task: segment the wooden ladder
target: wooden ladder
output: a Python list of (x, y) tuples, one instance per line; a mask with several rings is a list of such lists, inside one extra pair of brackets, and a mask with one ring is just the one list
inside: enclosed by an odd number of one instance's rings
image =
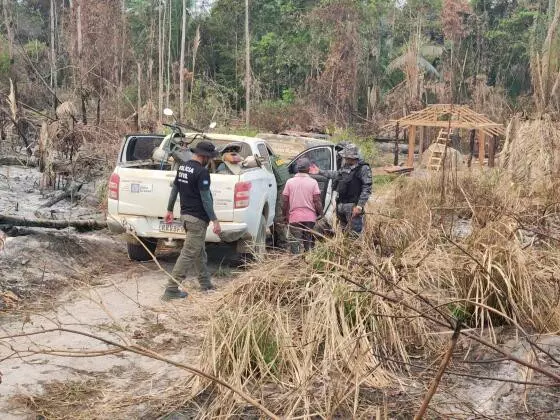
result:
[(432, 148), (427, 168), (430, 171), (440, 171), (442, 167), (442, 163), (444, 156), (444, 149), (447, 142), (449, 133), (448, 133), (447, 129), (442, 128), (439, 133), (437, 138), (433, 144), (440, 145), (444, 147), (438, 147)]

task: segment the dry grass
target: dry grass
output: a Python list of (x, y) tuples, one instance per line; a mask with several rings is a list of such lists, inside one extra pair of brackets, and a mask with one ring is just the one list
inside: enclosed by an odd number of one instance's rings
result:
[(541, 119), (523, 121), (517, 116), (512, 119), (507, 129), (506, 141), (500, 157), (500, 165), (508, 171), (514, 181), (525, 188), (539, 187), (543, 184), (557, 179), (560, 172), (560, 125), (547, 115), (543, 115)]
[(20, 394), (14, 398), (14, 403), (28, 408), (39, 418), (43, 418), (51, 420), (68, 420), (91, 419), (91, 409), (101, 402), (103, 398), (104, 381), (96, 379), (88, 379), (86, 380), (79, 380), (62, 382), (56, 381), (51, 382), (44, 385), (43, 393), (39, 395), (28, 395)]
[[(46, 383), (43, 387), (43, 392), (36, 394), (20, 394), (11, 399), (15, 407), (23, 407), (39, 419), (60, 420), (116, 419), (135, 418), (142, 412), (142, 418), (159, 418), (173, 412), (194, 416), (197, 411), (197, 405), (191, 396), (190, 381), (182, 380), (170, 387), (156, 392), (152, 389), (152, 375), (138, 376), (137, 385), (144, 384), (145, 391), (132, 395), (122, 390), (118, 392), (108, 378), (101, 379), (102, 374), (99, 378), (91, 378), (80, 380), (56, 381)], [(183, 409), (189, 405), (190, 409)]]
[[(393, 197), (369, 218), (365, 234), (357, 242), (340, 236), (326, 241), (305, 257), (274, 257), (247, 273), (227, 296), (213, 319), (204, 348), (201, 368), (238, 387), (262, 396), (267, 405), (280, 416), (356, 416), (376, 403), (362, 397), (365, 390), (373, 390), (378, 397), (384, 390), (405, 385), (415, 374), (406, 367), (412, 358), (428, 363), (440, 352), (449, 336), (439, 323), (432, 322), (434, 317), (442, 321), (457, 319), (493, 339), (496, 325), (510, 324), (524, 331), (556, 333), (560, 328), (560, 312), (557, 277), (560, 272), (560, 258), (554, 237), (556, 191), (548, 187), (527, 196), (504, 175), (497, 172), (482, 174), (452, 174), (442, 183), (441, 176), (423, 179), (403, 179), (396, 183)], [(207, 383), (201, 383), (198, 390), (206, 388), (215, 392), (213, 402), (205, 409), (209, 416), (234, 414), (243, 408), (231, 395), (222, 393)], [(416, 401), (407, 410), (415, 411)]]
[[(266, 399), (280, 415), (288, 417), (321, 413), (355, 415), (354, 399), (362, 386), (382, 390), (394, 384), (402, 368), (397, 365), (381, 365), (384, 355), (408, 361), (410, 352), (417, 353), (416, 349), (423, 348), (427, 351), (439, 340), (435, 338), (426, 339), (426, 333), (429, 329), (424, 319), (415, 317), (411, 311), (367, 293), (356, 293), (357, 287), (345, 281), (341, 277), (365, 279), (367, 286), (391, 294), (390, 285), (358, 268), (365, 261), (349, 260), (345, 250), (350, 249), (344, 239), (322, 245), (305, 260), (286, 257), (268, 263), (272, 268), (261, 274), (253, 270), (228, 297), (212, 323), (202, 360), (202, 368), (241, 388), (253, 388), (255, 384), (267, 384)], [(225, 396), (210, 409), (211, 415), (230, 415), (236, 406)]]

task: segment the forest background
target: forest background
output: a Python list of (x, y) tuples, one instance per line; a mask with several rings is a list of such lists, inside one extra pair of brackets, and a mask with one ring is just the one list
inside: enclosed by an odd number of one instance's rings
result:
[(555, 0), (363, 0), (319, 0), (216, 0), (210, 4), (181, 0), (2, 0), (2, 21), (0, 41), (0, 127), (3, 140), (12, 125), (31, 142), (38, 134), (37, 118), (57, 119), (69, 115), (76, 123), (102, 126), (115, 137), (126, 131), (158, 129), (163, 107), (174, 107), (182, 120), (201, 126), (215, 119), (223, 129), (250, 132), (257, 129), (277, 132), (290, 129), (330, 132), (347, 130), (371, 137), (387, 118), (399, 117), (432, 103), (464, 103), (502, 123), (515, 113), (557, 112), (560, 107), (558, 92), (560, 63), (557, 6)]

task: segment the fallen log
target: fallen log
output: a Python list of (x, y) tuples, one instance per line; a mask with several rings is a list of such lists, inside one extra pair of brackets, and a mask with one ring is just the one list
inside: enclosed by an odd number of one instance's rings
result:
[(34, 157), (20, 156), (0, 156), (0, 165), (13, 166), (19, 166), (36, 167), (38, 164), (38, 159)]
[(83, 183), (76, 183), (72, 182), (70, 186), (61, 193), (52, 198), (40, 206), (39, 205), (39, 209), (46, 208), (50, 207), (59, 202), (67, 198), (75, 196), (78, 191), (83, 187)]
[(5, 225), (45, 228), (62, 229), (70, 227), (73, 227), (81, 231), (98, 230), (106, 228), (107, 224), (105, 220), (96, 220), (92, 219), (84, 220), (53, 220), (29, 218), (5, 215), (0, 214), (0, 224)]

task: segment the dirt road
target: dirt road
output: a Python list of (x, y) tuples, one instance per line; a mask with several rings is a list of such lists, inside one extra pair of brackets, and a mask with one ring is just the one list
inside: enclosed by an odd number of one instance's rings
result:
[[(66, 290), (50, 302), (44, 294), (39, 309), (33, 309), (33, 293), (18, 306), (27, 308), (14, 313), (9, 312), (0, 318), (0, 335), (19, 335), (51, 329), (66, 328), (88, 333), (124, 344), (137, 344), (177, 361), (196, 366), (206, 330), (209, 312), (216, 306), (233, 275), (227, 263), (227, 249), (217, 248), (209, 251), (210, 270), (220, 276), (214, 278), (219, 291), (209, 294), (197, 292), (196, 280), (186, 281), (186, 287), (192, 294), (184, 301), (164, 302), (159, 300), (168, 277), (152, 263), (127, 263), (124, 245), (117, 240), (101, 233), (84, 236), (67, 233), (66, 242), (78, 241), (85, 250), (96, 249), (94, 257), (100, 260), (106, 252), (112, 254), (112, 262), (87, 279), (68, 272), (63, 260), (49, 268), (49, 276), (58, 278), (58, 287)], [(49, 394), (61, 390), (67, 394), (86, 392), (91, 412), (82, 414), (83, 418), (122, 418), (148, 415), (162, 405), (162, 398), (172, 385), (176, 386), (189, 377), (186, 372), (162, 362), (130, 353), (105, 354), (101, 357), (85, 357), (108, 351), (108, 346), (92, 338), (57, 331), (43, 334), (0, 340), (0, 369), (2, 381), (0, 385), (0, 419), (20, 418), (32, 412), (45, 415), (62, 414), (59, 410), (74, 409), (72, 404), (64, 408), (60, 401), (68, 402), (69, 396), (51, 395), (59, 402), (49, 409)], [(21, 264), (13, 253), (22, 248), (30, 249), (40, 244), (41, 240), (34, 237), (10, 238), (5, 255), (0, 256), (0, 264), (15, 261), (12, 271)], [(169, 272), (178, 252), (168, 252), (161, 256), (161, 263)], [(49, 250), (50, 260), (54, 259), (57, 251), (67, 253), (73, 246), (59, 247)], [(46, 241), (60, 240), (64, 233), (46, 233)], [(36, 398), (44, 392), (45, 399)], [(75, 260), (65, 264), (76, 264)]]

